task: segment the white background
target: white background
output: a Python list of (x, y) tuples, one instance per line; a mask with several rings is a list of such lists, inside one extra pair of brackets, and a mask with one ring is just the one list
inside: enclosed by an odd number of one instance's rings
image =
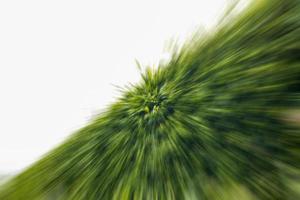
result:
[(29, 165), (77, 129), (83, 126), (94, 115), (106, 107), (119, 94), (113, 85), (123, 86), (131, 82), (139, 81), (139, 72), (135, 64), (135, 59), (139, 60), (143, 65), (156, 63), (164, 55), (163, 48), (167, 40), (173, 37), (182, 38), (194, 31), (196, 26), (212, 27), (225, 8), (226, 0), (99, 0), (95, 1), (89, 0), (1, 0), (0, 5), (0, 174), (16, 172)]

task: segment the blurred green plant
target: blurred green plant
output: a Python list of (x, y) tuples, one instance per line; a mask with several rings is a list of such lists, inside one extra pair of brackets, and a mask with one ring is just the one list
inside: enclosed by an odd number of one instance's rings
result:
[(42, 159), (0, 187), (0, 200), (41, 200), (55, 199), (94, 200), (98, 199), (133, 200), (184, 200), (205, 199), (209, 200), (226, 199), (260, 199), (273, 200), (300, 199), (300, 130), (299, 123), (290, 113), (300, 107), (300, 0), (262, 0), (253, 2), (243, 13), (225, 20), (212, 34), (196, 34), (179, 49), (174, 48), (169, 62), (160, 64), (157, 69), (148, 68), (142, 75), (142, 81), (138, 84), (129, 86), (124, 89), (120, 98), (86, 126), (70, 137), (67, 141), (50, 152)]

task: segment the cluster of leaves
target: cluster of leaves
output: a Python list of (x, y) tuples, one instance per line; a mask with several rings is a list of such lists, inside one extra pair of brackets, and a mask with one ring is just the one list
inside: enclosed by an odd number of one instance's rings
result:
[(254, 199), (299, 199), (300, 170), (300, 127), (295, 124), (291, 124), (282, 119), (288, 111), (300, 108), (300, 0), (262, 0), (253, 2), (249, 8), (240, 15), (232, 19), (216, 29), (214, 34), (202, 36), (196, 35), (179, 50), (175, 51), (170, 61), (161, 65), (156, 69), (148, 69), (142, 75), (142, 81), (125, 89), (121, 97), (89, 124), (70, 137), (66, 142), (52, 151), (39, 161), (0, 188), (0, 200), (34, 200), (55, 199), (94, 200), (98, 199), (135, 200)]

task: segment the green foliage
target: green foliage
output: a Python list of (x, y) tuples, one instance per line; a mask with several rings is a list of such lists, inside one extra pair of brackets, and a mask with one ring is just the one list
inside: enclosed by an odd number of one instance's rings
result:
[(125, 88), (119, 99), (85, 127), (73, 135), (63, 144), (52, 151), (39, 161), (4, 185), (0, 189), (0, 200), (44, 200), (48, 199), (101, 200), (185, 200), (205, 199), (209, 200), (224, 199), (300, 199), (299, 191), (300, 179), (300, 122), (292, 123), (287, 122), (290, 111), (300, 108), (300, 0), (262, 0), (253, 2), (243, 14), (231, 19), (216, 29), (214, 34), (202, 36), (196, 35), (179, 50), (174, 50), (172, 58), (168, 63), (160, 64), (156, 70), (149, 68), (143, 73), (141, 83)]

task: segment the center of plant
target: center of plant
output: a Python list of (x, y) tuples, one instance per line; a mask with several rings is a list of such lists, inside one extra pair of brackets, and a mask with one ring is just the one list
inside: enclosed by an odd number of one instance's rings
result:
[(157, 113), (162, 105), (162, 103), (165, 98), (162, 96), (148, 96), (148, 98), (146, 98), (145, 103), (144, 111), (146, 114), (149, 113)]

